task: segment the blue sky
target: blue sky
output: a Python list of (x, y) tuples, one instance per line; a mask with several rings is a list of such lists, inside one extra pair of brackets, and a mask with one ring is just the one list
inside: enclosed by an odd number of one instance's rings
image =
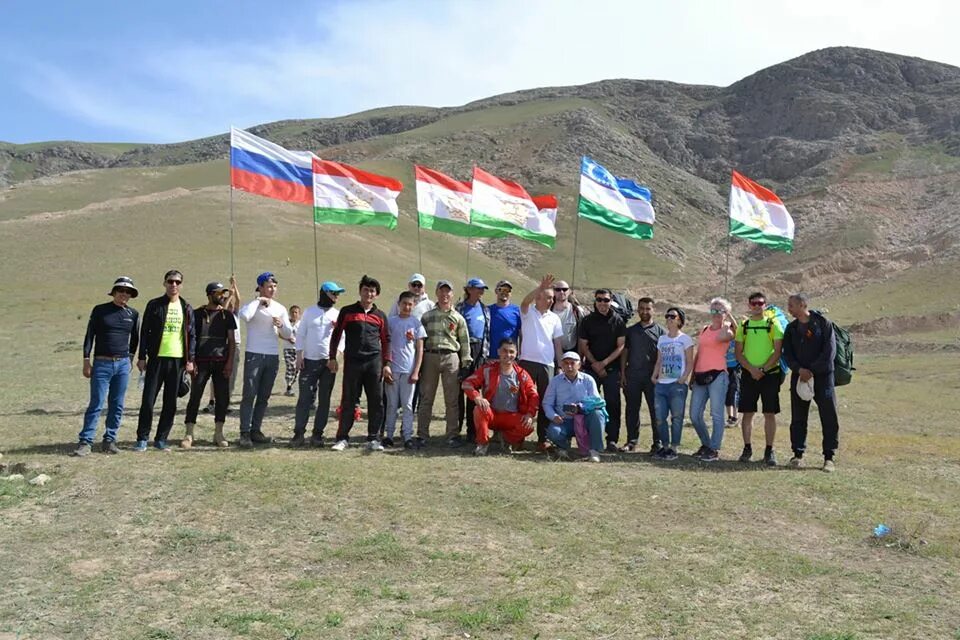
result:
[(722, 2), (645, 0), (478, 0), (401, 2), (397, 0), (287, 0), (275, 3), (245, 0), (167, 0), (162, 3), (107, 0), (29, 2), (25, 0), (3, 0), (0, 21), (0, 140), (15, 142), (70, 139), (92, 141), (176, 142), (285, 118), (330, 117), (397, 103), (448, 106), (518, 89), (583, 83), (609, 78), (643, 78), (725, 86), (764, 67), (822, 47), (841, 45), (867, 47), (960, 65), (960, 41), (953, 32), (960, 21), (960, 3), (931, 1), (807, 0), (802, 3), (748, 0)]

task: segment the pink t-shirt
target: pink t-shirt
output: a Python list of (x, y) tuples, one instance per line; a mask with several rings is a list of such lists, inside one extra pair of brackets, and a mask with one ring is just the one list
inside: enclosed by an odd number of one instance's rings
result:
[(730, 341), (719, 341), (720, 335), (727, 330), (724, 326), (716, 330), (708, 327), (700, 333), (697, 359), (694, 371), (698, 373), (709, 371), (726, 371), (726, 355)]

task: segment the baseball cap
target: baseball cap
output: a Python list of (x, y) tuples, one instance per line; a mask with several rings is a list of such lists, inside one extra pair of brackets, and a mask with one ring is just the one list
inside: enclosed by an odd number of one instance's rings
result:
[(466, 282), (466, 287), (471, 288), (475, 288), (488, 289), (489, 287), (485, 284), (483, 280), (479, 278), (471, 278)]
[(512, 283), (507, 280), (503, 279), (499, 281), (498, 281), (496, 285), (497, 290), (498, 289), (502, 287), (508, 287), (512, 290), (513, 286)]
[(134, 284), (133, 280), (129, 277), (125, 276), (120, 276), (115, 281), (108, 295), (112, 296), (117, 288), (125, 288), (131, 291), (130, 297), (135, 299), (138, 295), (138, 290)]
[(581, 357), (577, 352), (573, 351), (568, 351), (562, 354), (561, 360), (571, 359), (577, 362), (581, 362)]
[(320, 291), (324, 292), (337, 293), (342, 293), (346, 290), (336, 283), (332, 281), (325, 281), (321, 286)]
[(418, 282), (425, 285), (426, 281), (424, 275), (417, 273), (413, 273), (410, 277), (408, 281), (408, 285), (413, 283)]
[(272, 280), (276, 284), (278, 282), (275, 276), (272, 272), (264, 272), (257, 276), (257, 286), (255, 291), (259, 291), (260, 286)]
[(206, 284), (206, 295), (209, 295), (215, 292), (222, 291), (229, 291), (229, 288), (224, 286), (221, 282), (217, 281)]
[(452, 290), (453, 288), (452, 283), (448, 280), (438, 280), (436, 287), (436, 290), (438, 290), (442, 288), (442, 287), (446, 287)]

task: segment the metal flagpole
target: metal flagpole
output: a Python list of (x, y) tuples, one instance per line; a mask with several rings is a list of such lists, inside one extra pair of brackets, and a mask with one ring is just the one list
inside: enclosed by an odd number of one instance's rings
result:
[(229, 210), (230, 222), (230, 271), (231, 275), (235, 275), (234, 260), (234, 189), (232, 185), (232, 177), (231, 175), (230, 194), (230, 206)]
[(466, 263), (464, 280), (466, 281), (469, 277), (470, 257), (472, 242), (472, 229), (471, 234), (468, 238), (467, 245)]
[(417, 213), (418, 243), (418, 255), (419, 273), (423, 274), (422, 255), (422, 233), (421, 235), (422, 228), (420, 224), (419, 216), (419, 212)]
[(575, 234), (573, 256), (573, 260), (570, 286), (575, 289), (576, 283), (576, 268), (577, 254), (580, 220), (579, 210), (580, 198), (578, 197), (577, 217), (577, 221), (575, 229)]
[(319, 260), (318, 249), (317, 228), (317, 224), (315, 219), (312, 223), (313, 229), (314, 250), (315, 256), (315, 267), (316, 289), (319, 293), (320, 286), (319, 273)]
[(732, 235), (729, 228), (729, 217), (728, 219), (728, 230), (726, 252), (726, 262), (724, 282), (724, 298), (728, 298), (728, 288), (730, 256), (730, 249), (732, 242)]

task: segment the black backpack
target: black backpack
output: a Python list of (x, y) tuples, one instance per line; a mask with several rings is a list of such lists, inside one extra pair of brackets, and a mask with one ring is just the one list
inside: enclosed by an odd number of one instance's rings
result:
[(633, 316), (634, 310), (631, 300), (623, 293), (613, 293), (611, 297), (612, 299), (612, 308), (624, 322), (627, 325)]

